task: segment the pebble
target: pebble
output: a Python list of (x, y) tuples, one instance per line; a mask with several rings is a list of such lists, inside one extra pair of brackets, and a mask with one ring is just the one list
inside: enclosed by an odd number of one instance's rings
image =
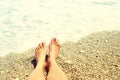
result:
[(30, 75), (28, 74), (27, 72), (26, 76)]
[(64, 61), (69, 64), (72, 64), (72, 62), (73, 61), (69, 60)]
[(19, 78), (15, 78), (14, 80), (19, 80)]
[(105, 40), (106, 43), (108, 43), (108, 40)]
[(83, 53), (86, 51), (84, 50), (79, 51), (82, 53)]
[(6, 72), (9, 72), (9, 70), (6, 70)]

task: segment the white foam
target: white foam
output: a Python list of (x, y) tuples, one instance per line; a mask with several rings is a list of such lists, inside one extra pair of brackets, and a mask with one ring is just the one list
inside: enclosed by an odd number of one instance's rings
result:
[(62, 43), (66, 41), (76, 41), (88, 34), (94, 32), (105, 30), (120, 30), (120, 8), (120, 4), (119, 0), (88, 0), (39, 0), (16, 0), (18, 1), (12, 0), (0, 0), (0, 49), (0, 56), (6, 55), (7, 54), (11, 52), (21, 52), (35, 46), (42, 41), (46, 42), (47, 44), (48, 45), (51, 38), (53, 37), (57, 37)]

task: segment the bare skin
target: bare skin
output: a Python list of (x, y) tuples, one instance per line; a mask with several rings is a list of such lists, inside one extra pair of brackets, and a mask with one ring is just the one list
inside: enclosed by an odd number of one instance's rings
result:
[(44, 69), (46, 65), (45, 59), (46, 53), (47, 47), (46, 49), (46, 44), (44, 43), (42, 43), (38, 45), (35, 50), (35, 54), (37, 62), (37, 65), (33, 72), (30, 74), (27, 80), (45, 80), (45, 78), (43, 74)]
[(56, 62), (56, 58), (58, 57), (58, 54), (60, 50), (60, 45), (57, 39), (55, 38), (53, 38), (50, 43), (49, 48), (49, 52), (48, 57), (49, 55), (47, 63), (48, 65), (47, 64), (49, 72), (47, 76), (46, 80), (67, 80), (67, 78), (65, 74), (59, 67)]
[[(45, 59), (47, 51), (46, 44), (44, 43), (39, 44), (35, 51), (36, 58), (37, 60), (37, 65), (33, 72), (29, 75), (27, 80), (68, 80), (65, 74), (59, 67), (56, 62), (56, 58), (58, 57), (58, 54), (60, 50), (60, 45), (57, 39), (55, 38), (53, 38), (50, 43), (49, 46), (49, 51), (47, 61), (45, 61)], [(44, 71), (46, 67), (48, 68), (46, 69), (50, 70), (48, 72), (48, 76), (47, 74), (46, 78), (44, 77), (43, 72)]]

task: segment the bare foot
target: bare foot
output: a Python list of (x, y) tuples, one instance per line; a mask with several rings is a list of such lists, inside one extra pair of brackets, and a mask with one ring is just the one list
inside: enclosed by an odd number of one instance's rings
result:
[(56, 59), (58, 56), (58, 54), (60, 50), (60, 45), (57, 39), (56, 38), (52, 38), (50, 43), (49, 46), (49, 51), (48, 55), (50, 59)]
[(47, 45), (43, 42), (37, 46), (35, 50), (35, 54), (37, 62), (37, 66), (39, 64), (45, 67), (46, 63), (45, 61), (47, 49), (46, 46)]
[(49, 72), (51, 65), (56, 64), (56, 61), (55, 60), (58, 56), (60, 49), (60, 45), (57, 39), (56, 38), (52, 38), (50, 43), (49, 46), (49, 51), (47, 60), (47, 64), (46, 69), (47, 69), (47, 73), (49, 73)]

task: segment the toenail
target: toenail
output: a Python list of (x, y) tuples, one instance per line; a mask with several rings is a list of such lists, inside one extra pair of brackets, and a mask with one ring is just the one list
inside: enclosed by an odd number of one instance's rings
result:
[(44, 46), (44, 42), (42, 42), (42, 46)]

